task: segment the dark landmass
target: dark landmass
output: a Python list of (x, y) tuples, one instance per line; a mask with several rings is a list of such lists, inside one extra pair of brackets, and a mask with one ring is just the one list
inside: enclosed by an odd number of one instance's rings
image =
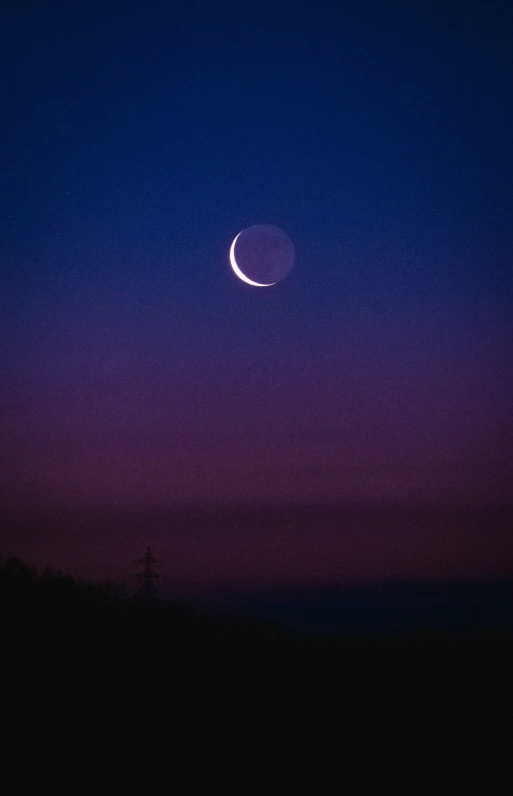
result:
[[(175, 754), (181, 749), (231, 754), (259, 750), (263, 754), (310, 754), (316, 749), (337, 755), (352, 749), (391, 748), (413, 742), (435, 749), (496, 737), (497, 742), (511, 743), (513, 651), (513, 583), (433, 587), (402, 587), (368, 590), (366, 609), (368, 615), (371, 593), (377, 606), (386, 595), (405, 601), (413, 594), (437, 594), (439, 614), (450, 617), (454, 606), (466, 604), (471, 621), (436, 624), (410, 614), (407, 626), (381, 624), (378, 633), (362, 614), (363, 589), (345, 595), (345, 617), (355, 614), (343, 632), (317, 633), (287, 629), (281, 622), (223, 612), (219, 604), (208, 612), (161, 599), (126, 596), (117, 586), (85, 584), (61, 573), (38, 571), (13, 557), (0, 563), (0, 602), (4, 672), (3, 722), (22, 733), (24, 747), (80, 749), (104, 747), (112, 761), (116, 755)], [(491, 601), (484, 614), (475, 609), (485, 592)], [(501, 604), (497, 614), (489, 606)]]

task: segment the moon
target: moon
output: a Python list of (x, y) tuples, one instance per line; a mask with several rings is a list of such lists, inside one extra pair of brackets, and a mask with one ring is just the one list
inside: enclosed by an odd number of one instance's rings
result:
[(260, 224), (251, 226), (239, 232), (231, 244), (230, 253), (230, 264), (235, 274), (243, 281), (252, 286), (259, 287), (270, 287), (285, 278), (293, 267), (295, 253), (293, 244), (289, 237), (282, 230), (272, 225)]

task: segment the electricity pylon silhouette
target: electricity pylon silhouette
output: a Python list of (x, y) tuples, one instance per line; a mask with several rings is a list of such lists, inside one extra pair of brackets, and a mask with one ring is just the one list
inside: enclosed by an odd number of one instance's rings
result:
[(154, 579), (157, 578), (164, 577), (159, 573), (154, 571), (153, 565), (157, 563), (163, 563), (154, 557), (151, 552), (150, 546), (148, 546), (144, 557), (134, 562), (135, 563), (143, 564), (143, 572), (137, 573), (137, 577), (143, 578), (143, 582), (139, 592), (141, 596), (148, 597), (152, 597), (159, 592), (154, 587)]

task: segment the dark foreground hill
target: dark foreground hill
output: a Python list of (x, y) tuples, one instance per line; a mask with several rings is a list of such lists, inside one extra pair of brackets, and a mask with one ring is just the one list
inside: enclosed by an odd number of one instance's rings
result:
[(428, 750), (489, 742), (511, 744), (511, 720), (513, 716), (513, 635), (511, 622), (458, 628), (413, 627), (381, 634), (350, 632), (326, 635), (286, 630), (277, 622), (203, 614), (183, 604), (126, 597), (113, 587), (82, 584), (67, 576), (48, 572), (41, 574), (17, 559), (9, 559), (0, 566), (0, 599), (3, 670), (3, 724), (24, 749), (44, 749), (67, 758), (71, 750), (90, 750), (95, 760), (101, 747), (110, 760), (146, 754), (180, 756), (181, 750), (228, 755), (253, 753), (301, 756), (315, 753), (350, 757), (353, 750), (391, 749), (402, 753), (411, 742)]

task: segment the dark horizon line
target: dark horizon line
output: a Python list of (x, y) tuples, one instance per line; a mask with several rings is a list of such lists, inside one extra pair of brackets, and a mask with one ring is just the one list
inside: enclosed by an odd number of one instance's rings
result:
[[(418, 590), (427, 589), (463, 589), (467, 587), (478, 588), (513, 587), (513, 575), (508, 577), (486, 578), (475, 578), (464, 577), (456, 579), (439, 579), (433, 578), (380, 580), (373, 578), (362, 580), (349, 580), (344, 583), (333, 581), (320, 585), (314, 582), (309, 583), (247, 588), (244, 592), (237, 590), (237, 586), (231, 581), (220, 582), (208, 592), (211, 597), (219, 596), (224, 597), (236, 596), (242, 598), (260, 596), (295, 596), (334, 595), (348, 592), (391, 591), (406, 589)], [(100, 580), (78, 576), (49, 564), (39, 567), (31, 561), (27, 561), (22, 555), (7, 554), (0, 548), (0, 563), (4, 564), (10, 560), (18, 560), (25, 566), (34, 568), (38, 577), (47, 569), (54, 575), (70, 577), (79, 584), (100, 586), (108, 584), (129, 586), (128, 580), (135, 580), (136, 575), (130, 575), (124, 580)], [(162, 583), (162, 588), (157, 591), (160, 596), (170, 597)], [(172, 581), (172, 577), (166, 576), (166, 581)], [(207, 590), (201, 593), (206, 596)]]

